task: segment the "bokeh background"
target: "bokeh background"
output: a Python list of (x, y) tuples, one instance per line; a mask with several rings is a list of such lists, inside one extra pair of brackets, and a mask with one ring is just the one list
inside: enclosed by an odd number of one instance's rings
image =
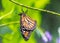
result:
[[(12, 1), (6, 0), (0, 0), (0, 43), (60, 43), (60, 15), (55, 14), (57, 15), (55, 15), (50, 13), (42, 12), (44, 11), (39, 11), (31, 9), (20, 6), (11, 2)], [(28, 41), (25, 41), (21, 34), (20, 27), (20, 16), (17, 14), (19, 14), (23, 11), (21, 11), (22, 7), (25, 12), (27, 9), (29, 10), (28, 11), (26, 15), (30, 16), (31, 18), (37, 21), (37, 25), (35, 30), (32, 32), (30, 37)], [(36, 8), (41, 9), (45, 9), (56, 12), (60, 13), (60, 0), (14, 0), (14, 1), (24, 4), (24, 5)]]

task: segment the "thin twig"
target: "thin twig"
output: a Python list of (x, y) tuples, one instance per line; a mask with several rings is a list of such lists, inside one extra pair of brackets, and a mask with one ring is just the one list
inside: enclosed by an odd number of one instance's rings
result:
[(14, 9), (11, 10), (11, 11), (6, 14), (4, 14), (4, 15), (0, 17), (0, 20), (5, 17), (9, 15), (13, 12)]
[(1, 24), (0, 27), (3, 26), (10, 25), (8, 24), (12, 24), (16, 23), (14, 24), (18, 23), (19, 25), (19, 21), (15, 21), (17, 22), (12, 22), (4, 24)]
[(35, 8), (33, 7), (27, 6), (23, 4), (17, 2), (13, 0), (9, 0), (12, 2), (20, 6), (31, 9), (39, 11), (41, 11), (53, 14), (60, 15), (60, 13), (55, 12), (47, 10)]
[[(11, 24), (17, 24), (15, 23), (19, 24), (19, 21), (15, 21), (17, 22), (12, 22), (4, 24), (1, 24), (0, 27), (3, 26), (5, 26)], [(0, 34), (0, 37), (4, 38), (10, 41), (11, 40), (7, 38)]]

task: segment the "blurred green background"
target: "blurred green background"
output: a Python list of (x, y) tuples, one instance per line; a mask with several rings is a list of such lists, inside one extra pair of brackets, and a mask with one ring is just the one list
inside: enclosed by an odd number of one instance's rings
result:
[[(59, 33), (60, 29), (60, 16), (58, 15), (56, 15), (44, 12), (35, 10), (23, 7), (13, 3), (11, 1), (7, 0), (0, 0), (0, 43), (60, 43), (60, 31)], [(25, 41), (22, 36), (21, 34), (20, 27), (20, 16), (17, 14), (19, 14), (23, 11), (21, 11), (22, 7), (25, 12), (27, 9), (29, 10), (28, 11), (27, 15), (31, 17), (33, 19), (37, 21), (37, 25), (35, 30), (32, 32), (30, 37), (28, 41)], [(53, 11), (60, 13), (60, 0), (13, 0), (15, 1), (23, 4), (27, 6), (29, 6), (35, 8), (41, 9), (45, 9)]]

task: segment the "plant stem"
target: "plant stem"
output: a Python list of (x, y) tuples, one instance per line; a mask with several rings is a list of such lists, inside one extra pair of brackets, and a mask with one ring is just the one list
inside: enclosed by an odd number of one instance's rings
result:
[(19, 21), (15, 21), (17, 22), (12, 22), (4, 24), (1, 24), (0, 27), (2, 26), (6, 26), (7, 25), (16, 23), (19, 24)]
[(33, 7), (27, 6), (23, 4), (17, 2), (13, 0), (9, 0), (12, 2), (20, 6), (31, 9), (39, 11), (41, 11), (53, 14), (60, 15), (60, 13), (55, 12), (47, 10), (35, 8)]

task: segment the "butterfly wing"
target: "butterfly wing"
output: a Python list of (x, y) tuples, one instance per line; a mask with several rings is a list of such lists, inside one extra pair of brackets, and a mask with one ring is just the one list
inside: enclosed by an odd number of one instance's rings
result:
[(23, 15), (21, 17), (21, 23), (22, 27), (23, 27), (27, 30), (34, 30), (36, 26), (36, 21), (31, 19), (29, 16)]
[(31, 34), (31, 31), (27, 31), (23, 29), (21, 29), (22, 34), (23, 38), (27, 41), (29, 38)]

